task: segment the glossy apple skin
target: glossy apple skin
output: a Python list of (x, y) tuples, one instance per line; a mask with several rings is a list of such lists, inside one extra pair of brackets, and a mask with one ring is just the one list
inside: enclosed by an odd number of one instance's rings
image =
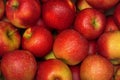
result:
[(39, 0), (28, 0), (30, 1), (26, 0), (8, 0), (6, 3), (6, 16), (10, 21), (12, 24), (19, 28), (26, 28), (30, 27), (30, 26), (35, 24), (38, 20), (40, 16), (41, 12), (41, 8)]
[(99, 54), (109, 59), (110, 59), (113, 64), (120, 64), (120, 46), (119, 42), (120, 38), (120, 31), (108, 31), (110, 32), (103, 33), (99, 38), (97, 42), (98, 44), (98, 50)]
[(92, 40), (98, 38), (104, 30), (106, 22), (106, 19), (104, 14), (95, 9), (91, 8), (86, 8), (88, 9), (85, 9), (79, 12), (76, 17), (74, 25), (74, 29), (81, 33), (83, 36), (89, 40)]
[(103, 10), (107, 10), (115, 6), (119, 1), (120, 0), (110, 0), (112, 1), (106, 0), (85, 0), (92, 6), (94, 7), (92, 8), (102, 9)]
[(1, 61), (1, 68), (3, 75), (5, 79), (6, 80), (33, 80), (35, 76), (37, 68), (37, 63), (33, 55), (29, 52), (25, 50), (16, 50), (11, 52), (10, 52), (4, 55)]
[[(114, 12), (114, 14), (113, 14), (116, 21), (116, 24), (119, 26), (120, 26), (120, 3), (115, 7)], [(120, 27), (119, 27), (119, 28), (120, 28)]]
[(81, 80), (112, 80), (113, 75), (114, 73), (114, 69), (112, 63), (107, 59), (102, 56), (95, 54), (93, 55), (91, 55), (87, 56), (81, 64), (80, 69), (80, 76)]
[(0, 0), (0, 19), (2, 19), (4, 15), (5, 11), (5, 7), (4, 2), (3, 0)]
[(106, 26), (104, 31), (107, 32), (108, 31), (112, 31), (119, 30), (119, 28), (115, 21), (114, 17), (111, 15), (112, 16), (108, 16), (106, 20)]
[(69, 28), (70, 28), (73, 23), (75, 16), (75, 10), (73, 10), (73, 4), (75, 6), (71, 1), (68, 5), (68, 2), (65, 0), (49, 0), (48, 2), (44, 3), (42, 7), (43, 9), (42, 10), (42, 14), (43, 20), (47, 25), (49, 27), (53, 29), (59, 30), (63, 30)]
[(6, 52), (15, 51), (13, 50), (19, 49), (21, 42), (21, 37), (19, 32), (17, 28), (16, 28), (10, 23), (5, 21), (1, 21), (0, 24), (0, 37), (1, 35), (0, 40), (0, 57), (2, 57)]
[(68, 66), (60, 60), (56, 59), (50, 59), (45, 61), (44, 61), (39, 64), (38, 70), (36, 78), (36, 80), (72, 80), (72, 74)]
[(37, 57), (42, 57), (49, 53), (51, 51), (53, 43), (53, 37), (51, 32), (45, 28), (40, 26), (33, 26), (35, 27), (31, 27), (25, 30), (24, 34), (23, 32), (22, 41), (22, 49), (28, 50), (33, 53), (34, 56)]
[(53, 45), (53, 51), (55, 55), (55, 57), (62, 60), (67, 64), (71, 65), (75, 65), (81, 62), (88, 54), (88, 41), (78, 32), (73, 29), (68, 29), (66, 30), (65, 30), (56, 36), (56, 38)]

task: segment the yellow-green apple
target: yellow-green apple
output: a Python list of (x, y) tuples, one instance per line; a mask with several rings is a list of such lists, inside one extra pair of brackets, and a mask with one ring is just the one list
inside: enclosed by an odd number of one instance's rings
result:
[(89, 55), (85, 58), (81, 64), (80, 69), (80, 76), (81, 80), (112, 80), (113, 75), (114, 73), (114, 69), (112, 64), (108, 59), (103, 57), (103, 56), (95, 54), (91, 55)]
[(51, 52), (44, 56), (45, 61), (46, 60), (51, 59), (56, 59), (56, 58), (53, 51), (51, 51)]
[(106, 21), (106, 26), (104, 31), (107, 32), (108, 31), (112, 31), (119, 30), (118, 26), (115, 21), (113, 15), (109, 15), (111, 16), (107, 16)]
[(70, 0), (69, 1), (63, 0), (49, 0), (49, 1), (43, 4), (42, 9), (42, 16), (43, 20), (47, 26), (53, 29), (59, 30), (63, 30), (67, 28), (71, 27), (71, 26), (73, 23), (75, 16), (75, 10), (73, 9), (76, 9), (72, 7), (75, 6)]
[(3, 57), (1, 61), (1, 67), (2, 73), (5, 79), (6, 80), (33, 80), (35, 76), (37, 69), (37, 63), (34, 56), (29, 51), (23, 50), (14, 50), (14, 51), (6, 53)]
[(46, 60), (40, 63), (38, 69), (36, 76), (36, 80), (72, 80), (72, 74), (70, 69), (67, 64), (63, 63), (61, 60), (55, 59), (48, 59), (50, 60)]
[[(120, 26), (120, 3), (115, 7), (114, 12), (113, 14), (117, 25)], [(120, 27), (119, 26), (119, 28), (120, 28)]]
[(22, 49), (29, 50), (31, 53), (32, 51), (32, 54), (36, 57), (42, 57), (49, 53), (51, 51), (53, 43), (53, 37), (51, 32), (44, 27), (38, 26), (32, 26), (34, 27), (27, 28), (23, 34), (22, 39)]
[(86, 0), (91, 6), (98, 9), (107, 10), (115, 6), (119, 1), (120, 0), (110, 0), (112, 1), (106, 0)]
[(88, 4), (86, 0), (77, 0), (77, 4), (75, 5), (77, 5), (77, 9), (81, 11), (82, 10), (88, 8), (92, 8), (92, 6)]
[(14, 27), (11, 23), (4, 21), (0, 21), (0, 37), (1, 35), (0, 40), (0, 57), (1, 57), (7, 52), (13, 51), (17, 49), (19, 49), (21, 42), (21, 36), (17, 28)]
[(4, 0), (0, 0), (0, 19), (2, 19), (4, 15), (5, 9), (5, 7)]
[(109, 59), (110, 59), (113, 64), (120, 64), (120, 41), (119, 43), (120, 37), (120, 31), (118, 30), (116, 31), (111, 31), (103, 33), (98, 39), (98, 43), (97, 41), (98, 45), (98, 50), (99, 54)]
[(53, 51), (56, 58), (61, 60), (65, 62), (67, 64), (71, 65), (75, 65), (81, 62), (88, 54), (88, 43), (87, 39), (86, 39), (78, 32), (73, 29), (67, 29), (63, 31), (57, 35), (53, 45)]
[(39, 0), (7, 0), (6, 5), (6, 16), (10, 21), (12, 24), (19, 28), (26, 28), (30, 27), (30, 26), (35, 24), (38, 20), (40, 16), (41, 12), (41, 8)]
[(95, 9), (91, 8), (86, 8), (88, 9), (85, 9), (79, 12), (76, 17), (74, 24), (74, 29), (80, 32), (83, 36), (89, 40), (92, 40), (98, 38), (104, 30), (106, 22), (106, 18), (104, 14), (101, 12)]
[(72, 80), (81, 80), (80, 77), (80, 67), (79, 69), (80, 65), (75, 65), (73, 66), (69, 66), (70, 69), (72, 73)]

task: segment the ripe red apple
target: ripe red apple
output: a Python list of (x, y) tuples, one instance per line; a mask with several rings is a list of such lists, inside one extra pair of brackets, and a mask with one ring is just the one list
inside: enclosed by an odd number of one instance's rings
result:
[[(120, 26), (120, 3), (115, 7), (114, 12), (113, 14), (116, 21), (116, 24), (119, 26)], [(119, 28), (120, 28), (120, 27), (119, 27)]]
[(5, 79), (6, 80), (33, 80), (35, 76), (37, 68), (37, 63), (33, 55), (29, 52), (25, 50), (16, 50), (5, 54), (2, 59), (1, 62), (1, 67), (2, 73)]
[(90, 40), (92, 40), (98, 38), (104, 30), (106, 22), (106, 18), (104, 14), (101, 12), (95, 9), (91, 8), (86, 8), (88, 9), (85, 9), (79, 12), (76, 17), (74, 25), (74, 28), (78, 31), (86, 38)]
[(60, 30), (61, 30), (71, 27), (71, 26), (73, 23), (75, 16), (75, 10), (73, 10), (73, 6), (75, 6), (71, 1), (61, 0), (49, 0), (48, 2), (44, 3), (42, 7), (43, 9), (42, 10), (42, 14), (43, 20), (47, 25), (48, 26), (53, 29)]
[(106, 20), (106, 26), (104, 31), (106, 32), (109, 31), (119, 30), (119, 29), (115, 21), (113, 16), (111, 15), (112, 16), (108, 16)]
[(81, 80), (80, 77), (80, 66), (79, 65), (75, 65), (73, 66), (69, 66), (72, 73), (72, 80)]
[(0, 21), (0, 57), (2, 57), (6, 52), (15, 51), (13, 50), (19, 49), (21, 41), (21, 37), (19, 32), (17, 28), (14, 27), (11, 23), (4, 21)]
[(78, 10), (82, 11), (81, 10), (88, 8), (92, 8), (92, 6), (88, 4), (86, 0), (77, 0), (77, 5), (76, 3)]
[(71, 65), (75, 65), (81, 62), (88, 54), (88, 41), (78, 32), (73, 29), (67, 29), (65, 30), (56, 36), (56, 38), (53, 45), (53, 50), (55, 57), (62, 60), (67, 64)]
[(45, 61), (44, 61), (39, 64), (38, 71), (36, 75), (36, 80), (72, 80), (72, 74), (68, 66), (60, 60), (56, 59), (50, 59)]
[(6, 17), (9, 19), (12, 24), (19, 28), (26, 28), (30, 27), (30, 26), (35, 24), (38, 20), (40, 16), (41, 10), (41, 8), (39, 0), (7, 0), (6, 5)]
[(51, 51), (53, 43), (53, 37), (51, 32), (45, 28), (40, 26), (34, 26), (32, 27), (31, 27), (25, 30), (24, 34), (23, 32), (22, 41), (22, 49), (28, 50), (33, 53), (34, 56), (38, 57), (42, 57), (49, 53)]
[(120, 31), (108, 31), (110, 32), (106, 32), (102, 34), (99, 38), (97, 44), (98, 42), (98, 50), (99, 54), (109, 59), (110, 59), (113, 64), (120, 64), (120, 41), (119, 43), (120, 37)]
[(107, 10), (115, 6), (119, 1), (120, 0), (110, 0), (112, 1), (106, 0), (86, 0), (91, 6), (98, 9)]
[(5, 7), (4, 0), (0, 0), (0, 19), (2, 19), (4, 15), (5, 11)]
[(112, 63), (107, 59), (99, 55), (95, 54), (93, 55), (89, 55), (85, 58), (81, 64), (80, 69), (80, 76), (81, 80), (112, 80), (113, 75), (114, 73), (114, 69)]

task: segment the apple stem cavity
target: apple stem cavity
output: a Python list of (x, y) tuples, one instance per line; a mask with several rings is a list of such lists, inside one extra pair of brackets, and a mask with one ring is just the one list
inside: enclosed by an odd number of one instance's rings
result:
[(31, 28), (30, 28), (24, 33), (23, 37), (27, 38), (28, 40), (32, 35)]
[(16, 30), (10, 31), (8, 29), (7, 34), (7, 35), (10, 39), (11, 37), (14, 33), (18, 31), (18, 29), (14, 29)]
[(12, 3), (12, 8), (15, 10), (18, 8), (19, 4), (20, 3), (16, 0), (14, 0), (13, 5)]

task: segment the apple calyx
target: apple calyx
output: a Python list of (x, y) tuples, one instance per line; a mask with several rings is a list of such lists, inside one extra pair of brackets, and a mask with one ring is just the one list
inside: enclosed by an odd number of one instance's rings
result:
[(120, 64), (120, 59), (113, 59), (111, 60), (110, 60), (112, 64), (116, 65), (119, 64)]
[(12, 37), (11, 37), (14, 33), (18, 31), (18, 29), (17, 29), (10, 31), (11, 30), (7, 30), (6, 34), (8, 38), (12, 39)]
[(14, 0), (13, 5), (12, 3), (12, 8), (15, 10), (18, 8), (19, 4), (20, 3), (16, 0)]
[(29, 39), (32, 35), (31, 27), (30, 29), (29, 27), (23, 35), (24, 38)]
[(99, 28), (98, 27), (97, 21), (94, 17), (92, 20), (92, 24), (95, 29)]

